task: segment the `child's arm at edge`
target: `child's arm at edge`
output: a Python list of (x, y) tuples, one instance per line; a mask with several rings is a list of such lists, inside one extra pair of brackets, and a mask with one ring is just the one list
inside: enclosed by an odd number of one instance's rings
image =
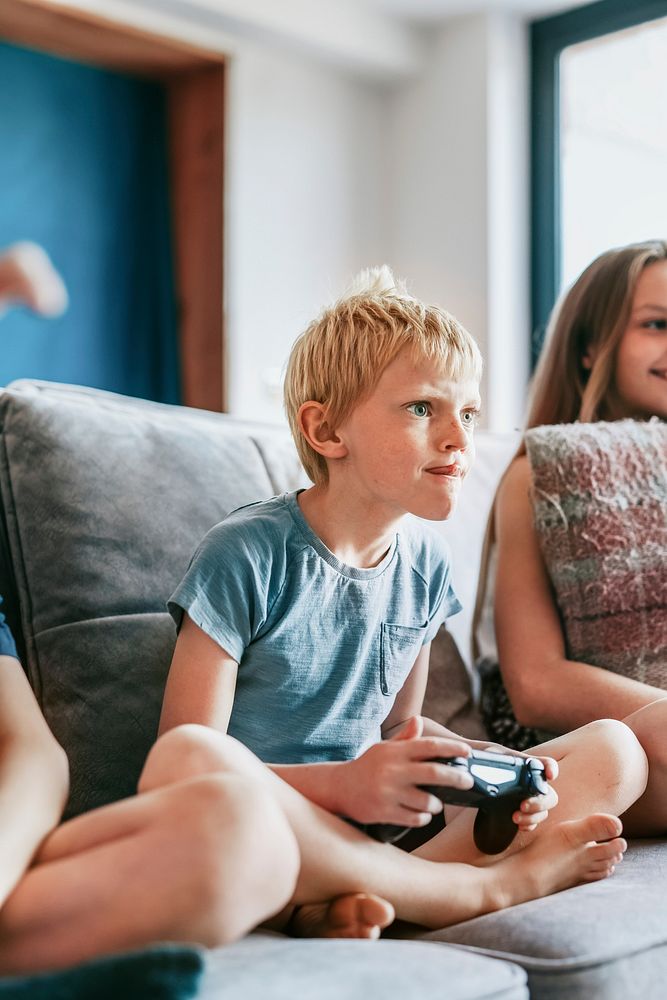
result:
[(41, 842), (59, 822), (68, 793), (69, 773), (66, 754), (54, 738), (40, 710), (21, 666), (12, 656), (0, 656), (0, 858), (0, 906), (4, 902), (27, 868)]

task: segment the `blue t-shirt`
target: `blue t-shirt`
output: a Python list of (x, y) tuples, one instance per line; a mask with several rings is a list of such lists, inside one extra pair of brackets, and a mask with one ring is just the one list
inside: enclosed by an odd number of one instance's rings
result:
[(184, 612), (239, 664), (236, 693), (228, 731), (268, 763), (298, 763), (352, 759), (381, 738), (381, 728), (423, 645), (431, 641), (445, 618), (461, 609), (450, 582), (449, 554), (445, 542), (423, 522), (407, 518), (380, 564), (366, 570), (344, 565), (324, 544), (306, 522), (293, 492), (235, 510), (205, 536), (168, 605), (178, 627)]

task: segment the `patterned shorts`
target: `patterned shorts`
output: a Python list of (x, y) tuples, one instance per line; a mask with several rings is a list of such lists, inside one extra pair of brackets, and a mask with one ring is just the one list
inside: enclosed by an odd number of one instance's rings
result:
[(490, 738), (495, 742), (508, 748), (523, 751), (544, 741), (545, 734), (535, 729), (521, 725), (516, 719), (497, 664), (486, 662), (480, 666), (481, 684), (481, 694), (480, 707), (482, 718)]

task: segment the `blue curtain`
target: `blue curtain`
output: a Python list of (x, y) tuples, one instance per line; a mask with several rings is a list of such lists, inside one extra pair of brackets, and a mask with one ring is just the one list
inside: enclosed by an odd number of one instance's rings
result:
[(163, 85), (89, 67), (15, 46), (0, 43), (0, 248), (25, 238), (42, 244), (66, 281), (70, 298), (69, 310), (60, 318), (48, 321), (16, 308), (0, 319), (0, 385), (24, 376), (80, 384), (168, 402), (180, 401), (176, 309), (172, 262), (167, 164), (166, 97)]

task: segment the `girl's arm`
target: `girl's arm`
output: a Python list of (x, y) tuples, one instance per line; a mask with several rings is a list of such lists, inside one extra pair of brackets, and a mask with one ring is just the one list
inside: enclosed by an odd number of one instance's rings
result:
[(555, 599), (543, 560), (534, 526), (530, 490), (532, 484), (528, 457), (522, 456), (513, 462), (500, 487), (496, 504), (496, 531), (498, 550), (498, 567), (495, 585), (495, 627), (503, 679), (517, 718), (521, 724), (553, 731), (568, 731), (600, 718), (622, 719), (657, 699), (667, 697), (667, 692), (601, 668), (567, 659), (563, 631)]
[(69, 781), (67, 757), (51, 733), (41, 713), (25, 675), (17, 660), (9, 656), (0, 656), (0, 906), (4, 902), (27, 868), (40, 843), (59, 821), (66, 801)]

